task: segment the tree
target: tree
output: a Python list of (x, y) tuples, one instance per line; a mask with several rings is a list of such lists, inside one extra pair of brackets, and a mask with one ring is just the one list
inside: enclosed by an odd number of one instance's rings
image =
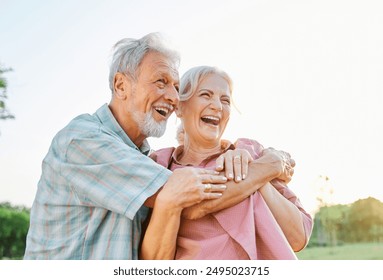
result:
[(370, 197), (365, 199), (360, 199), (351, 204), (345, 205), (340, 204), (323, 206), (316, 212), (314, 219), (314, 227), (312, 237), (311, 235), (309, 246), (320, 246), (335, 245), (340, 243), (371, 242), (383, 242), (383, 203), (375, 198)]
[(315, 228), (317, 229), (318, 239), (318, 243), (325, 244), (329, 244), (333, 246), (336, 246), (340, 240), (344, 240), (343, 235), (344, 231), (348, 228), (348, 222), (349, 210), (350, 206), (338, 204), (336, 205), (328, 206), (324, 206), (316, 213), (315, 218)]
[(0, 258), (21, 258), (24, 254), (26, 243), (26, 236), (28, 231), (29, 225), (29, 209), (22, 207), (16, 207), (12, 206), (8, 203), (0, 203)]
[(383, 237), (383, 203), (376, 199), (371, 197), (365, 199), (361, 199), (355, 202), (351, 205), (349, 217), (349, 222), (350, 226), (353, 230), (352, 241), (360, 242), (377, 241), (377, 242), (382, 241)]
[(6, 99), (8, 98), (7, 93), (7, 81), (3, 74), (13, 70), (10, 68), (2, 68), (0, 65), (0, 119), (4, 120), (9, 119), (13, 119), (15, 118), (14, 115), (9, 112), (6, 105)]

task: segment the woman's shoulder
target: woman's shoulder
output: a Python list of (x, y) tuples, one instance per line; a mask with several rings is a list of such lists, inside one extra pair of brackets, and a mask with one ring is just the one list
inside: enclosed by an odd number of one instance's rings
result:
[(254, 157), (256, 158), (260, 157), (264, 148), (259, 142), (253, 139), (245, 138), (238, 138), (234, 144), (234, 145), (236, 148), (245, 149)]
[(168, 148), (163, 148), (155, 151), (150, 154), (150, 158), (151, 158), (159, 164), (164, 166), (166, 167), (168, 166), (170, 161), (171, 161), (172, 156), (175, 149), (174, 147), (166, 147)]

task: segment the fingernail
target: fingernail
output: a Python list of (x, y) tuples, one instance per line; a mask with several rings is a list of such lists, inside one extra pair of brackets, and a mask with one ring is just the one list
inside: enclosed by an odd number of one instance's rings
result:
[(221, 177), (222, 180), (227, 181), (228, 179), (227, 178), (223, 176), (224, 177)]
[(229, 179), (233, 179), (234, 178), (233, 174), (229, 173), (231, 174), (228, 175)]
[(241, 176), (238, 175), (236, 178), (237, 181), (241, 181), (241, 179), (242, 181)]
[(246, 176), (246, 174), (243, 174), (242, 179), (245, 180)]
[(227, 188), (226, 185), (221, 185), (220, 184), (219, 189), (226, 189)]

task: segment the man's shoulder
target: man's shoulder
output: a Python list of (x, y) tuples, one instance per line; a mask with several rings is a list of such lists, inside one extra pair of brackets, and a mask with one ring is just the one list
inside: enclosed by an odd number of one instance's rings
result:
[(86, 138), (90, 138), (94, 137), (100, 133), (100, 122), (93, 116), (89, 114), (81, 114), (74, 118), (63, 128), (55, 135), (53, 139), (53, 143), (60, 145), (67, 145), (74, 139)]

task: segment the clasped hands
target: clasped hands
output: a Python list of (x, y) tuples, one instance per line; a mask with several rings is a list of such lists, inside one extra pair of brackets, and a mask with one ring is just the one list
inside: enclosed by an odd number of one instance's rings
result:
[(239, 182), (246, 179), (249, 169), (249, 165), (254, 163), (263, 165), (267, 171), (267, 176), (270, 180), (277, 179), (287, 184), (291, 179), (294, 173), (295, 162), (291, 157), (289, 153), (271, 148), (267, 148), (262, 151), (262, 155), (258, 159), (253, 159), (249, 152), (244, 149), (229, 150), (217, 158), (216, 163), (216, 170), (187, 167), (174, 170), (172, 175), (159, 193), (155, 203), (168, 211), (180, 212), (184, 209), (205, 200), (210, 200), (220, 198), (225, 190), (227, 181), (233, 180)]
[[(217, 158), (216, 163), (216, 170), (223, 173), (230, 180), (234, 180), (235, 182), (239, 182), (247, 177), (249, 164), (254, 160), (248, 151), (244, 149), (236, 149), (234, 150), (229, 150)], [(260, 163), (268, 164), (272, 168), (275, 173), (274, 179), (278, 179), (286, 184), (290, 182), (294, 173), (295, 161), (289, 153), (269, 147), (263, 150), (261, 156), (256, 161)]]

